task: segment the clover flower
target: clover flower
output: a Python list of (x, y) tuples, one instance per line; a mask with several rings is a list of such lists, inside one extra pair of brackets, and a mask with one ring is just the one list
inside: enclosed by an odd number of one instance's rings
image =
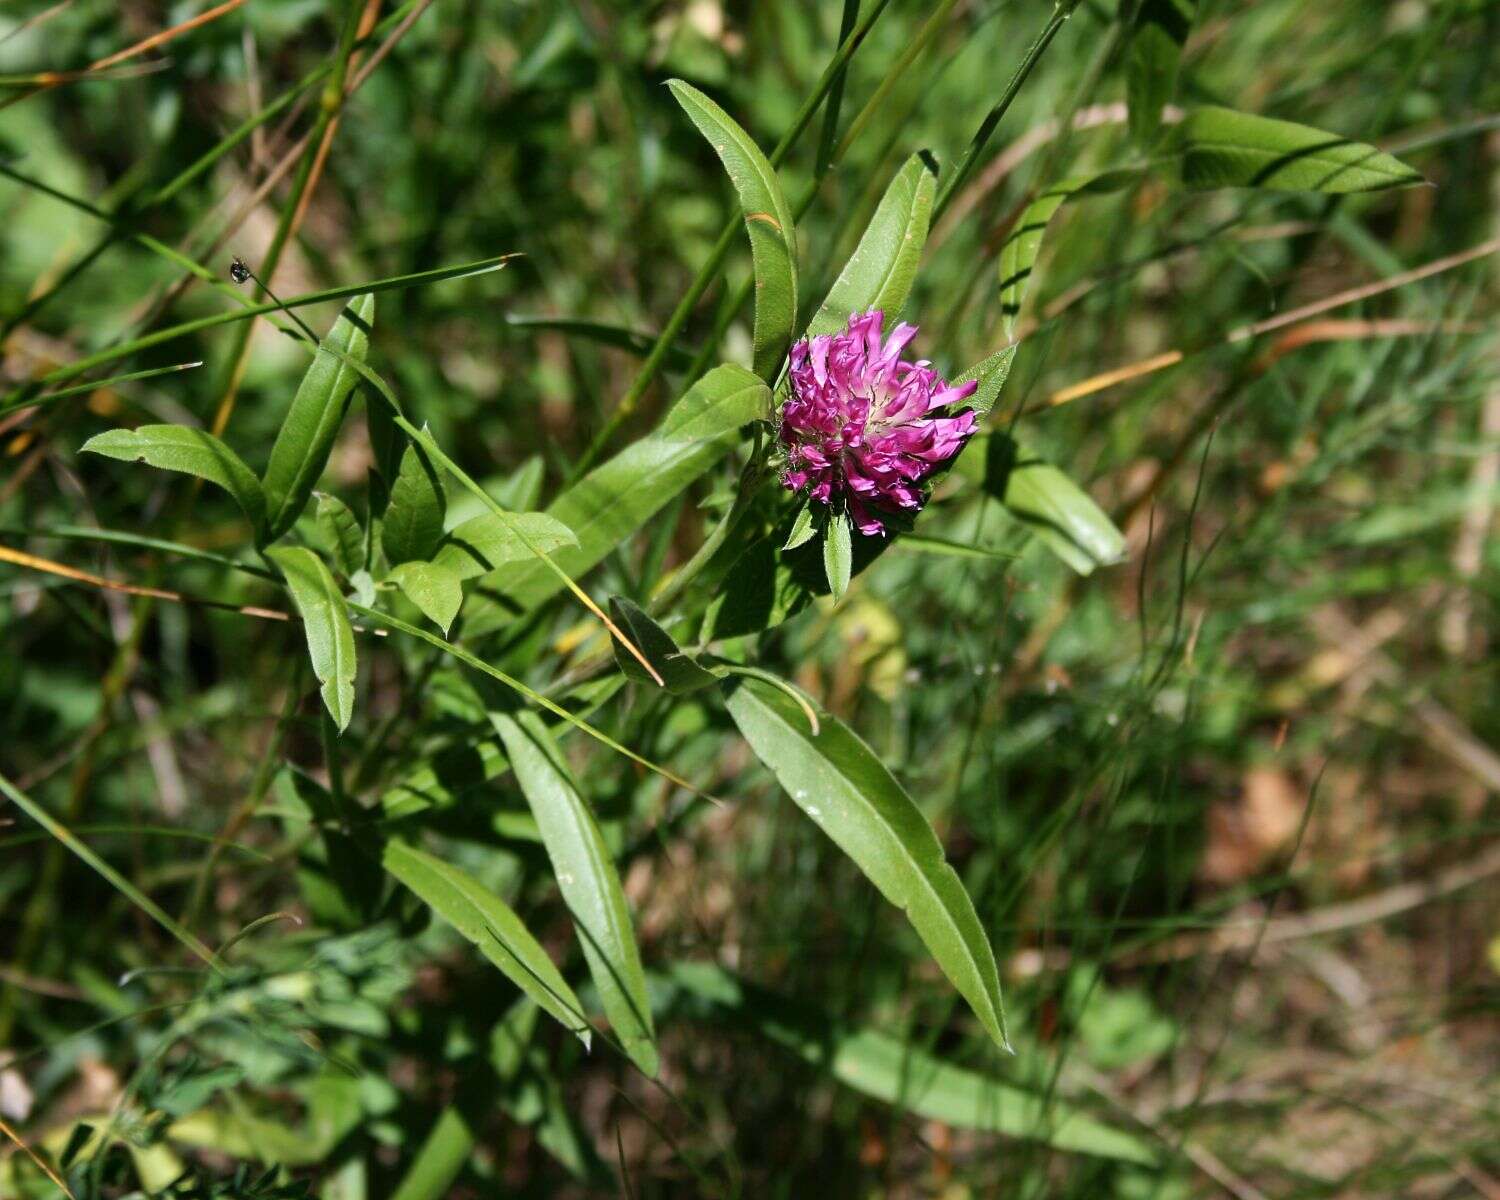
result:
[(788, 489), (835, 508), (844, 507), (862, 535), (884, 534), (887, 522), (901, 512), (916, 513), (927, 500), (922, 482), (959, 452), (976, 428), (976, 415), (969, 409), (953, 415), (930, 415), (969, 398), (978, 384), (949, 385), (926, 361), (906, 361), (900, 356), (917, 332), (917, 326), (899, 323), (882, 343), (883, 313), (878, 310), (853, 315), (844, 331), (798, 341), (790, 351), (790, 395), (781, 409), (779, 435), (788, 459), (781, 481)]

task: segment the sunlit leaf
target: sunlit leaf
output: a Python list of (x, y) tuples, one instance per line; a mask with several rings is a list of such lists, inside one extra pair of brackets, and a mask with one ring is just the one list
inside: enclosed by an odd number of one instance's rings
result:
[(797, 314), (797, 245), (794, 215), (782, 191), (775, 170), (747, 133), (717, 104), (695, 88), (679, 79), (668, 83), (678, 101), (718, 155), (735, 188), (750, 237), (755, 281), (754, 370), (768, 381), (778, 372), (792, 337)]
[(1287, 191), (1309, 191), (1334, 194), (1373, 191), (1422, 183), (1424, 177), (1398, 159), (1367, 144), (1295, 123), (1213, 106), (1192, 110), (1177, 129), (1171, 145), (1181, 181), (1195, 188), (1241, 187)]
[(345, 602), (326, 566), (312, 551), (301, 547), (276, 547), (265, 552), (281, 571), (303, 624), (310, 660), (326, 706), (339, 730), (346, 729), (352, 715), (357, 664), (354, 638)]
[(391, 570), (389, 577), (421, 612), (447, 633), (462, 604), (463, 596), (460, 575), (447, 566), (438, 562), (410, 561), (399, 564)]
[(801, 706), (783, 691), (757, 679), (737, 678), (725, 685), (727, 707), (741, 733), (799, 807), (851, 858), (891, 903), (902, 909), (945, 974), (967, 1001), (987, 1033), (998, 1045), (1007, 1046), (998, 975), (993, 953), (971, 901), (927, 820), (890, 772), (861, 739), (833, 716), (819, 713), (819, 731), (814, 733)]
[(80, 450), (125, 461), (146, 463), (158, 468), (193, 475), (215, 484), (232, 494), (260, 539), (265, 525), (265, 500), (260, 483), (253, 473), (227, 445), (206, 431), (179, 425), (146, 425), (133, 430), (119, 429), (106, 431), (88, 440)]
[(591, 1032), (578, 999), (536, 939), (507, 904), (463, 870), (421, 850), (394, 839), (385, 843), (381, 860), (386, 869), (476, 947), (494, 965), (539, 1006), (589, 1045)]
[(539, 828), (562, 895), (572, 914), (590, 972), (611, 1025), (633, 1062), (649, 1077), (658, 1073), (658, 1057), (649, 999), (629, 909), (615, 867), (595, 819), (545, 726), (534, 714), (492, 714), (491, 718)]
[(984, 488), (1074, 570), (1088, 576), (1096, 567), (1120, 562), (1125, 556), (1125, 537), (1092, 498), (1057, 468), (1022, 451), (1011, 438), (997, 433), (988, 438)]
[[(268, 539), (273, 541), (289, 530), (301, 513), (326, 463), (358, 375), (347, 363), (320, 349), (304, 376), (276, 438), (262, 483), (266, 494)], [(368, 345), (368, 334), (374, 311), (374, 295), (363, 295), (350, 302), (322, 344), (351, 358), (363, 361)]]
[(936, 186), (936, 163), (926, 154), (914, 154), (894, 177), (854, 252), (809, 325), (808, 336), (831, 333), (844, 327), (852, 314), (877, 309), (884, 313), (888, 324), (893, 324), (904, 304), (915, 277), (925, 245)]

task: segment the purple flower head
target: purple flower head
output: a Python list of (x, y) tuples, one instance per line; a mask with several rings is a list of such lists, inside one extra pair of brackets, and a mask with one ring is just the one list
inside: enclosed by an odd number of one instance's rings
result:
[(976, 381), (951, 387), (926, 361), (907, 362), (900, 355), (917, 332), (916, 326), (898, 323), (882, 344), (883, 313), (877, 310), (852, 316), (845, 331), (801, 340), (790, 349), (790, 396), (782, 406), (779, 436), (788, 456), (783, 485), (820, 503), (844, 505), (857, 528), (866, 536), (885, 533), (885, 522), (901, 509), (914, 514), (926, 502), (922, 481), (959, 452), (976, 428), (976, 418), (971, 409), (947, 416), (930, 414), (967, 399), (977, 388)]

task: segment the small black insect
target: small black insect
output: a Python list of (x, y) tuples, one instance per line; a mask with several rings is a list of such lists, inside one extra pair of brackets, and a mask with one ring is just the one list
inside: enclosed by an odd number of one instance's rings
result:
[(237, 284), (242, 284), (251, 278), (251, 271), (241, 258), (236, 256), (232, 261), (229, 270), (230, 278)]

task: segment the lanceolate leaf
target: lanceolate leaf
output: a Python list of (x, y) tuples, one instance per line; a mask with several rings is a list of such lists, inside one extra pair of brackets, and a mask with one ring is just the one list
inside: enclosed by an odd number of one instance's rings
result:
[(510, 907), (466, 872), (414, 847), (394, 840), (386, 842), (381, 860), (388, 871), (480, 950), (482, 954), (538, 1005), (589, 1045), (592, 1037), (579, 1000), (540, 945)]
[(1206, 107), (1193, 110), (1176, 130), (1173, 145), (1181, 181), (1195, 188), (1239, 187), (1330, 193), (1364, 192), (1423, 183), (1423, 177), (1409, 166), (1372, 146), (1303, 125), (1217, 107)]
[(845, 1029), (818, 1009), (748, 984), (711, 963), (674, 963), (669, 974), (671, 981), (727, 1018), (743, 1024), (787, 1048), (853, 1090), (911, 1114), (957, 1128), (1040, 1141), (1059, 1150), (1152, 1165), (1158, 1158), (1141, 1139), (1102, 1123), (1054, 1097), (1044, 1097), (1010, 1082), (956, 1066), (875, 1029)]
[(364, 533), (352, 511), (339, 499), (331, 494), (317, 493), (316, 523), (340, 571), (346, 576), (351, 576), (365, 565)]
[(1002, 1047), (1007, 1047), (997, 968), (990, 945), (969, 898), (924, 815), (867, 745), (836, 718), (820, 713), (820, 731), (814, 735), (800, 706), (783, 692), (759, 680), (739, 678), (726, 685), (727, 708), (747, 741), (799, 807), (811, 817), (877, 886), (886, 899), (903, 910), (941, 968), (970, 1005), (986, 1032)]
[(484, 513), (461, 523), (452, 530), (435, 556), (434, 561), (465, 579), (481, 575), (512, 562), (534, 560), (534, 556), (519, 534), (524, 534), (543, 554), (579, 544), (571, 530), (556, 518), (543, 513), (512, 513), (510, 525), (491, 513)]
[(1096, 567), (1121, 561), (1125, 554), (1125, 537), (1091, 497), (1057, 468), (1026, 453), (1010, 438), (997, 432), (988, 439), (985, 470), (985, 489), (1004, 504), (1009, 513), (1033, 531), (1049, 548), (1080, 574), (1089, 575)]
[(1117, 190), (1140, 178), (1140, 171), (1126, 169), (1098, 174), (1069, 177), (1047, 188), (1024, 211), (1002, 246), (999, 257), (1000, 299), (1004, 327), (1007, 335), (1013, 334), (1023, 299), (1029, 287), (1030, 279), (1047, 227), (1059, 207), (1076, 195)]
[(249, 469), (229, 447), (206, 431), (178, 425), (146, 425), (133, 430), (117, 429), (96, 435), (83, 445), (81, 450), (125, 461), (143, 462), (158, 468), (194, 475), (217, 485), (232, 495), (253, 527), (259, 542), (265, 527), (265, 501), (260, 483)]
[(496, 712), (491, 718), (536, 821), (564, 899), (572, 913), (592, 977), (612, 1026), (633, 1062), (646, 1074), (654, 1077), (659, 1067), (648, 994), (630, 915), (619, 879), (600, 831), (571, 774), (542, 722), (533, 714), (510, 715)]
[[(303, 378), (275, 442), (263, 482), (267, 501), (268, 539), (274, 541), (294, 525), (325, 466), (358, 374), (350, 365), (321, 349)], [(352, 300), (322, 344), (351, 358), (363, 361), (368, 346), (368, 332), (374, 311), (374, 295), (364, 295)]]
[(388, 576), (416, 606), (446, 634), (462, 604), (463, 596), (460, 576), (454, 571), (441, 563), (420, 561), (409, 561), (397, 565)]
[(916, 275), (927, 236), (936, 183), (936, 165), (927, 154), (914, 154), (894, 177), (857, 247), (806, 330), (810, 337), (830, 333), (843, 328), (852, 314), (879, 308), (892, 324), (903, 306)]
[(755, 281), (754, 364), (756, 373), (769, 380), (778, 372), (793, 334), (797, 310), (797, 247), (794, 215), (783, 194), (775, 170), (750, 137), (725, 111), (701, 92), (679, 79), (668, 82), (676, 99), (719, 156), (737, 192), (751, 243)]
[(1132, 135), (1140, 145), (1150, 146), (1161, 128), (1162, 109), (1175, 94), (1182, 50), (1192, 27), (1197, 0), (1142, 0), (1136, 15), (1127, 56), (1127, 91), (1129, 124)]
[(323, 699), (340, 732), (346, 728), (352, 715), (357, 662), (352, 629), (344, 600), (326, 566), (312, 551), (301, 547), (282, 547), (269, 549), (266, 554), (281, 570), (303, 624), (311, 663), (320, 686)]
[(440, 477), (424, 451), (416, 443), (407, 445), (382, 521), (382, 545), (389, 561), (393, 564), (430, 558), (442, 539), (446, 504), (445, 495)]
[[(613, 597), (610, 602), (611, 616), (636, 646), (640, 648), (664, 681), (666, 691), (672, 694), (685, 694), (713, 684), (718, 678), (681, 650), (671, 635), (632, 602), (622, 597)], [(614, 648), (616, 661), (625, 675), (637, 683), (654, 687), (659, 686), (638, 661), (616, 642)]]
[[(707, 373), (675, 404), (657, 429), (590, 472), (559, 496), (545, 511), (575, 533), (579, 545), (558, 550), (552, 559), (575, 580), (602, 560), (618, 545), (642, 527), (673, 498), (724, 457), (738, 441), (738, 430), (749, 422), (770, 417), (770, 391), (760, 379), (742, 368), (725, 364)], [(554, 574), (537, 562), (517, 562), (494, 580), (511, 606), (525, 612), (554, 595), (563, 586)], [(488, 621), (475, 611), (466, 616), (466, 633), (475, 637), (503, 622), (504, 614), (491, 609)]]

